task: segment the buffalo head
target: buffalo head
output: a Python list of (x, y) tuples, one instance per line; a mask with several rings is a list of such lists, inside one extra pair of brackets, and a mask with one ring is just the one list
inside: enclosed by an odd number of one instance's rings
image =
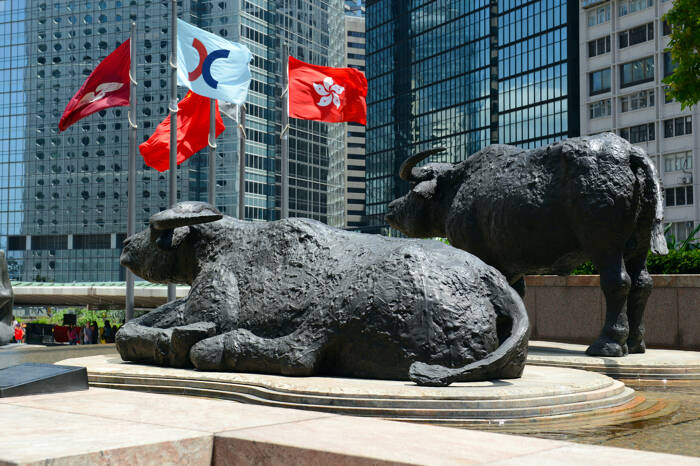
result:
[(431, 163), (421, 167), (416, 167), (416, 164), (434, 154), (447, 150), (441, 147), (419, 153), (408, 158), (401, 166), (399, 172), (400, 178), (409, 182), (410, 190), (406, 195), (389, 203), (385, 220), (393, 227), (411, 237), (421, 237), (444, 236), (444, 220), (443, 216), (444, 204), (443, 198), (445, 194), (441, 181), (442, 175), (452, 170), (453, 166), (447, 163)]
[(149, 281), (159, 283), (191, 283), (198, 266), (198, 262), (192, 241), (195, 232), (193, 225), (211, 222), (222, 218), (223, 214), (211, 205), (201, 202), (181, 202), (171, 208), (153, 215), (149, 220), (149, 228), (133, 235), (124, 240), (123, 248), (120, 258), (120, 263), (139, 276)]

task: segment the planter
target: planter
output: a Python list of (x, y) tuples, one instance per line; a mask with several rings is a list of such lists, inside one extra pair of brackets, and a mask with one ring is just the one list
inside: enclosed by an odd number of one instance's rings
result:
[[(526, 276), (527, 291), (525, 301), (531, 323), (531, 339), (549, 340), (589, 344), (596, 339), (603, 325), (605, 314), (605, 302), (598, 275), (580, 275), (576, 276)], [(649, 347), (669, 348), (689, 350), (700, 350), (700, 275), (652, 275), (654, 282), (654, 288), (647, 304), (644, 319), (646, 327), (646, 342)]]

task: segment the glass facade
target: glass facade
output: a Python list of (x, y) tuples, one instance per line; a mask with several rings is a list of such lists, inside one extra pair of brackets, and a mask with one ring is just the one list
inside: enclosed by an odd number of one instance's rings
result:
[[(136, 21), (138, 142), (145, 141), (166, 114), (169, 97), (170, 1), (36, 1), (10, 0), (0, 7), (0, 70), (3, 84), (0, 94), (3, 110), (0, 117), (0, 249), (7, 249), (11, 279), (66, 282), (123, 280), (124, 272), (117, 262), (126, 227), (128, 144), (127, 107), (112, 108), (87, 117), (60, 134), (56, 125), (67, 103), (96, 65), (128, 37), (130, 20)], [(343, 61), (343, 43), (328, 39), (343, 31), (343, 2), (339, 0), (253, 0), (213, 1), (179, 0), (179, 17), (230, 40), (244, 42), (254, 54), (253, 77), (247, 105), (246, 184), (246, 218), (268, 221), (279, 217), (279, 137), (281, 117), (281, 43), (288, 42), (291, 55), (320, 65), (339, 66)], [(290, 215), (326, 219), (327, 168), (334, 150), (342, 153), (343, 130), (301, 120), (290, 123)], [(217, 206), (228, 215), (236, 215), (238, 184), (238, 135), (235, 121), (223, 118), (228, 130), (217, 139)], [(137, 173), (137, 230), (146, 225), (151, 215), (167, 207), (167, 176), (138, 162)], [(180, 200), (205, 200), (208, 182), (206, 149), (178, 167), (178, 194)]]
[(398, 179), (398, 167), (410, 155), (430, 147), (445, 146), (448, 152), (432, 157), (431, 161), (459, 161), (490, 144), (504, 143), (525, 147), (533, 147), (578, 134), (578, 116), (569, 115), (568, 108), (578, 108), (578, 39), (577, 2), (572, 0), (538, 0), (534, 1), (496, 0), (368, 0), (367, 5), (367, 73), (369, 84), (368, 100), (366, 202), (367, 231), (388, 233), (383, 217), (388, 203), (407, 192), (408, 184)]

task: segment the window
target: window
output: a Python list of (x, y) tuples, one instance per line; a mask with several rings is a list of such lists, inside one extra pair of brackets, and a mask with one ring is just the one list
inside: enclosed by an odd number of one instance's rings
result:
[(654, 106), (654, 89), (650, 90), (646, 90), (620, 97), (620, 111), (625, 112), (637, 110)]
[(655, 139), (655, 123), (649, 123), (626, 128), (620, 129), (620, 136), (625, 139), (634, 144), (636, 143), (652, 141)]
[(605, 37), (594, 40), (588, 42), (589, 57), (592, 57), (610, 52), (610, 36)]
[(668, 227), (670, 224), (670, 228), (667, 230), (665, 235), (668, 240), (672, 237), (678, 241), (683, 241), (690, 236), (694, 228), (693, 221), (682, 221), (680, 222), (675, 222), (665, 225)]
[(590, 95), (600, 94), (601, 93), (610, 91), (610, 84), (611, 80), (610, 69), (608, 68), (606, 69), (600, 70), (589, 74), (589, 79)]
[(606, 99), (592, 103), (589, 106), (590, 119), (600, 118), (608, 116), (611, 114), (611, 103), (610, 99)]
[(588, 25), (589, 27), (604, 23), (610, 20), (610, 4), (603, 6), (599, 7), (588, 13)]
[(668, 86), (664, 86), (664, 101), (666, 104), (671, 103), (675, 101), (673, 97), (671, 97), (668, 93), (670, 87)]
[(653, 39), (654, 36), (653, 31), (653, 23), (648, 23), (648, 24), (633, 28), (618, 34), (619, 42), (619, 48), (624, 48), (648, 41)]
[(664, 52), (664, 77), (671, 75), (676, 68), (677, 67), (677, 63), (672, 60), (671, 53), (669, 52)]
[(667, 22), (662, 20), (662, 26), (663, 36), (666, 36), (671, 34), (671, 26)]
[(618, 15), (623, 16), (640, 11), (653, 6), (654, 2), (653, 0), (624, 0), (619, 2), (618, 7)]
[(654, 57), (648, 57), (643, 59), (621, 65), (620, 66), (620, 87), (626, 87), (654, 80)]
[(665, 189), (665, 193), (666, 205), (668, 207), (676, 206), (693, 205), (693, 186), (680, 186), (682, 187), (669, 188)]
[(692, 116), (686, 116), (670, 119), (664, 120), (664, 137), (667, 138), (685, 135), (692, 134)]
[(664, 155), (664, 173), (669, 173), (679, 171), (691, 171), (693, 167), (693, 160), (692, 151), (684, 151), (686, 152), (673, 153)]

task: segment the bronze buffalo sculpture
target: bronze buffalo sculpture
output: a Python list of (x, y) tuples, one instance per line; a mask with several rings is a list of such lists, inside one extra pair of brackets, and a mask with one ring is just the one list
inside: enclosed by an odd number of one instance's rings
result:
[(411, 237), (447, 237), (454, 247), (470, 252), (501, 271), (523, 297), (525, 291), (523, 278), (525, 274), (566, 274), (587, 260), (591, 260), (600, 271), (601, 286), (606, 302), (606, 318), (600, 337), (586, 350), (589, 355), (618, 356), (645, 351), (643, 313), (653, 282), (646, 269), (646, 259), (649, 249), (656, 254), (668, 253), (663, 230), (663, 209), (661, 188), (654, 165), (644, 151), (612, 133), (596, 136), (575, 138), (530, 150), (504, 145), (492, 145), (457, 164), (431, 163), (416, 168), (417, 163), (442, 149), (423, 152), (407, 159), (400, 168), (400, 177), (410, 183), (410, 191), (404, 196), (390, 203), (386, 217), (387, 223)]
[(339, 230), (309, 219), (295, 218), (266, 223), (245, 222), (219, 214), (211, 205), (185, 201), (150, 218), (150, 228), (126, 239), (120, 261), (136, 274), (151, 282), (191, 284), (189, 295), (126, 323), (116, 335), (117, 349), (124, 360), (178, 367), (193, 365), (199, 370), (256, 372), (301, 376), (320, 374), (369, 378), (411, 380), (424, 385), (445, 385), (458, 381), (520, 377), (526, 358), (529, 322), (522, 300), (499, 272), (470, 254), (431, 240), (394, 239)]

